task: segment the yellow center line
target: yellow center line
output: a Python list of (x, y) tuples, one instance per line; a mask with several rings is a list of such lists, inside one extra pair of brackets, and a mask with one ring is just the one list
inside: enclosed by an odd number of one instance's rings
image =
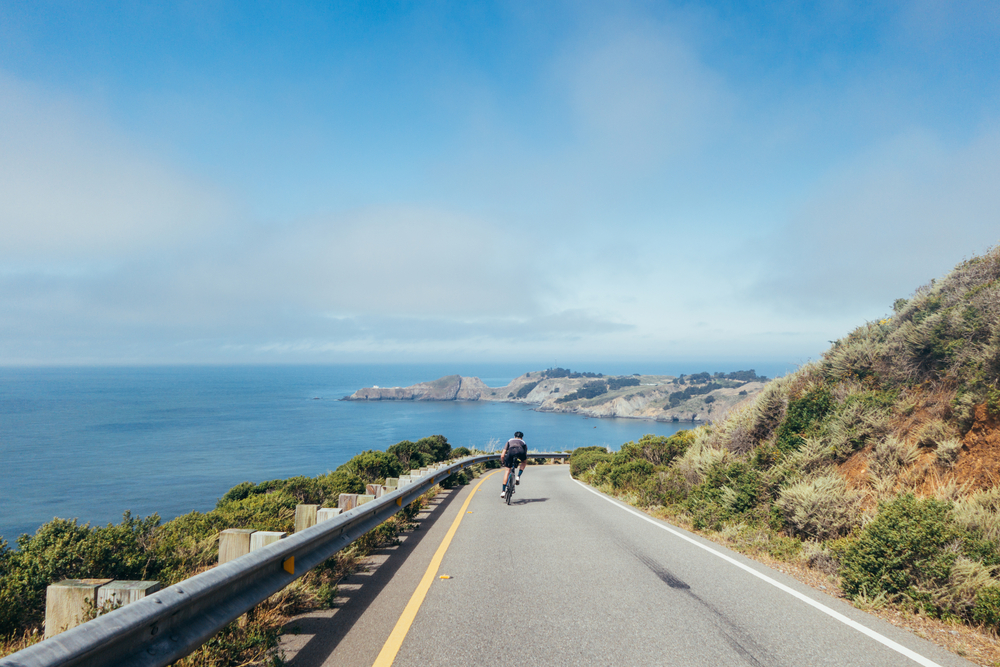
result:
[(444, 556), (474, 495), (488, 478), (499, 471), (495, 470), (484, 477), (476, 486), (466, 500), (432, 559), (418, 586), (408, 602), (394, 628), (375, 661), (372, 667), (391, 667), (431, 585), (435, 578)]

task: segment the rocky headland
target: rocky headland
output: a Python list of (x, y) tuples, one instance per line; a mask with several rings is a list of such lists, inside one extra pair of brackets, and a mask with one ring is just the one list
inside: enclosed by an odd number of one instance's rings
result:
[(705, 422), (719, 420), (737, 404), (760, 392), (768, 378), (759, 377), (752, 371), (674, 376), (658, 375), (605, 376), (597, 373), (579, 373), (558, 368), (524, 373), (502, 388), (490, 387), (477, 377), (452, 375), (406, 387), (371, 387), (360, 389), (344, 400), (491, 401), (531, 404), (539, 411), (575, 413), (593, 417), (620, 417), (666, 421)]

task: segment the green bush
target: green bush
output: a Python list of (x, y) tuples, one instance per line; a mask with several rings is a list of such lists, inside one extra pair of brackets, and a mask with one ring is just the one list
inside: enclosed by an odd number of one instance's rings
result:
[(459, 447), (452, 450), (451, 455), (452, 458), (462, 458), (471, 455), (471, 450), (465, 447)]
[(983, 587), (977, 592), (973, 609), (971, 615), (973, 621), (982, 625), (986, 626), (995, 630), (1000, 628), (1000, 586), (991, 585)]
[(666, 506), (681, 503), (687, 496), (687, 485), (682, 473), (676, 467), (656, 472), (645, 480), (639, 488), (639, 503), (644, 506), (655, 506), (659, 505)]
[(776, 430), (775, 444), (780, 451), (787, 452), (798, 450), (804, 442), (806, 437), (814, 434), (832, 408), (833, 401), (828, 388), (820, 387), (808, 392), (799, 398), (789, 401), (784, 419)]
[(432, 462), (439, 462), (447, 460), (451, 457), (451, 446), (448, 442), (446, 437), (442, 435), (433, 435), (418, 440), (416, 444), (423, 451), (430, 454), (432, 458)]
[(693, 431), (685, 430), (671, 436), (657, 436), (649, 434), (643, 436), (638, 442), (626, 442), (615, 455), (614, 462), (620, 464), (634, 460), (641, 459), (649, 462), (655, 466), (669, 465), (676, 458), (683, 455), (690, 445), (694, 438)]
[(468, 484), (468, 477), (465, 472), (459, 472), (451, 475), (440, 482), (439, 485), (444, 489), (450, 489), (456, 486), (460, 486)]
[(606, 449), (599, 447), (586, 447), (574, 450), (570, 458), (570, 471), (572, 476), (578, 478), (597, 464), (601, 462), (609, 462), (613, 460), (613, 456), (606, 451)]
[(324, 498), (322, 504), (329, 507), (335, 507), (341, 493), (365, 493), (365, 482), (356, 476), (345, 471), (338, 470), (319, 477), (318, 481), (323, 490)]
[(640, 488), (654, 472), (655, 468), (649, 461), (638, 459), (619, 465), (612, 465), (608, 473), (607, 477), (613, 488), (617, 490), (628, 490)]
[(357, 477), (366, 483), (376, 483), (391, 477), (397, 477), (405, 471), (398, 458), (390, 453), (373, 450), (369, 450), (355, 456), (347, 462), (339, 467), (338, 470), (347, 472)]
[(719, 460), (710, 464), (701, 482), (691, 490), (684, 504), (691, 516), (695, 528), (719, 530), (725, 521), (746, 515), (753, 519), (761, 518), (753, 515), (762, 513), (754, 511), (760, 509), (765, 510), (770, 499), (761, 471), (744, 461), (729, 462), (725, 460)]
[(952, 519), (951, 503), (930, 499), (919, 500), (907, 493), (881, 505), (875, 519), (862, 529), (856, 539), (846, 542), (841, 555), (842, 586), (846, 596), (852, 599), (862, 595), (872, 597), (883, 593), (889, 600), (898, 600), (905, 595), (919, 602), (921, 597), (915, 586), (943, 586), (948, 578), (957, 554), (945, 548), (961, 536)]

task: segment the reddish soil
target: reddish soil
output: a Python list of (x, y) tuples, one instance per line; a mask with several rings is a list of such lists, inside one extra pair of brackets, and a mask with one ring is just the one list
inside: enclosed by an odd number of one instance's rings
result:
[(984, 404), (975, 407), (975, 420), (973, 426), (963, 439), (963, 447), (952, 472), (955, 481), (966, 484), (972, 489), (982, 489), (994, 486), (1000, 481), (1000, 420), (989, 415)]

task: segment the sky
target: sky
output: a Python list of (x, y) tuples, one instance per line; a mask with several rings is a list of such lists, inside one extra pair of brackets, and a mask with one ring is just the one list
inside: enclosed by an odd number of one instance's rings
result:
[(664, 362), (689, 358), (800, 364), (819, 357), (832, 340), (892, 311), (891, 303), (1000, 241), (1000, 5), (994, 1), (820, 2), (318, 2), (186, 1), (149, 3), (4, 0), (0, 5), (0, 365), (288, 363), (605, 360)]

